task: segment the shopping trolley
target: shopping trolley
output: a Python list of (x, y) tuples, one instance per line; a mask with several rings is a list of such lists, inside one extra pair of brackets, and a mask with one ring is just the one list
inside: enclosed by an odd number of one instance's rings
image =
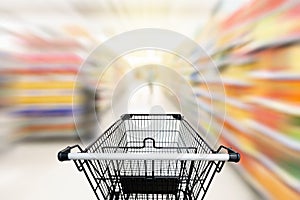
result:
[[(207, 191), (216, 172), (220, 172), (225, 162), (225, 161), (238, 162), (240, 159), (240, 154), (224, 146), (220, 146), (215, 152), (180, 114), (125, 114), (109, 128), (94, 142), (84, 150), (78, 145), (68, 147), (58, 153), (58, 158), (60, 161), (73, 160), (78, 170), (84, 172), (98, 200), (102, 198), (109, 200), (155, 199), (186, 200), (190, 200), (203, 199)], [(78, 152), (74, 153), (76, 147)]]

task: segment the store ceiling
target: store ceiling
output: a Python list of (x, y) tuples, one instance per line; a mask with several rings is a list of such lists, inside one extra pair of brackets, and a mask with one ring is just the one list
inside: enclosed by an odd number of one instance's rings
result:
[(32, 27), (40, 26), (53, 29), (58, 29), (67, 24), (75, 24), (83, 27), (101, 39), (126, 31), (139, 28), (147, 28), (152, 27), (170, 29), (192, 37), (199, 28), (205, 24), (218, 4), (219, 4), (219, 15), (226, 15), (236, 9), (248, 0), (243, 0), (239, 1), (233, 0), (217, 0), (204, 1), (194, 0), (187, 1), (175, 0), (167, 0), (163, 1), (155, 0), (150, 1), (146, 0), (128, 0), (124, 1), (116, 0), (63, 0), (52, 0), (48, 1), (40, 0), (31, 0), (30, 2), (25, 0), (9, 0), (1, 3), (0, 14), (2, 26), (11, 28), (12, 29), (19, 26)]

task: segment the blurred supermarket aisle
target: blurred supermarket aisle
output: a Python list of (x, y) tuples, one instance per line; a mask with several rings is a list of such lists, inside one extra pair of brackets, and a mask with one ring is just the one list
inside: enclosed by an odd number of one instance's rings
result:
[[(87, 184), (75, 185), (75, 182), (85, 182), (82, 174), (76, 173), (75, 167), (69, 163), (63, 164), (56, 161), (55, 155), (58, 149), (72, 143), (77, 134), (73, 115), (79, 116), (76, 122), (80, 124), (81, 136), (92, 137), (95, 122), (92, 111), (97, 111), (101, 123), (108, 125), (116, 119), (106, 113), (112, 102), (112, 97), (121, 103), (123, 91), (130, 92), (131, 88), (129, 82), (135, 77), (129, 77), (129, 81), (120, 83), (120, 92), (115, 96), (114, 90), (122, 78), (131, 71), (140, 68), (135, 78), (144, 79), (154, 79), (155, 73), (146, 72), (141, 65), (164, 66), (171, 68), (168, 72), (160, 73), (156, 78), (158, 82), (168, 83), (182, 98), (186, 113), (193, 117), (197, 110), (201, 110), (201, 123), (209, 132), (210, 137), (219, 137), (220, 142), (241, 152), (243, 158), (236, 168), (226, 167), (222, 174), (214, 182), (216, 190), (210, 190), (209, 197), (213, 199), (261, 199), (255, 196), (255, 192), (263, 194), (267, 199), (278, 200), (287, 199), (298, 200), (300, 195), (300, 69), (299, 65), (300, 51), (300, 0), (219, 0), (201, 1), (197, 0), (183, 1), (179, 0), (151, 1), (132, 0), (122, 1), (100, 0), (50, 0), (45, 4), (43, 0), (12, 0), (1, 2), (0, 15), (0, 143), (0, 199), (52, 199), (93, 197)], [(205, 56), (198, 52), (200, 48), (191, 49), (181, 46), (177, 48), (189, 51), (190, 63), (166, 51), (155, 51), (137, 50), (115, 60), (99, 81), (98, 72), (105, 68), (102, 62), (114, 51), (110, 49), (103, 54), (96, 54), (90, 57), (89, 62), (84, 62), (97, 45), (103, 44), (112, 37), (124, 32), (143, 28), (167, 29), (189, 37), (205, 50)], [(181, 111), (177, 105), (177, 99), (166, 91), (159, 93), (154, 88), (150, 89), (146, 87), (131, 95), (129, 101), (118, 104), (116, 109), (135, 112), (149, 112), (163, 110)], [(78, 81), (77, 76), (83, 63), (89, 65), (83, 81)], [(186, 92), (183, 82), (191, 86), (193, 94)], [(146, 95), (152, 92), (156, 98), (151, 100)], [(66, 173), (68, 178), (61, 182), (62, 173)], [(190, 65), (199, 65), (198, 71)], [(62, 192), (70, 189), (72, 194)], [(218, 135), (221, 129), (223, 135)]]
[[(26, 141), (18, 143), (12, 146), (6, 151), (0, 154), (0, 199), (23, 200), (36, 200), (41, 199), (45, 200), (80, 199), (95, 199), (94, 195), (83, 173), (78, 172), (73, 162), (59, 162), (56, 156), (57, 152), (67, 146), (80, 142), (75, 140), (60, 140), (46, 141)], [(248, 187), (248, 186), (238, 174), (232, 164), (227, 164), (221, 173), (216, 176), (207, 195), (207, 200), (217, 200), (221, 199), (240, 200), (240, 199), (247, 200), (260, 199), (255, 192)], [(155, 107), (151, 112), (158, 112), (156, 105), (161, 105), (167, 111), (176, 109), (169, 101), (158, 87), (154, 87), (152, 92), (156, 94), (152, 96), (149, 88), (145, 87), (140, 91), (130, 100), (132, 104), (136, 105), (135, 112), (143, 112), (142, 110)]]

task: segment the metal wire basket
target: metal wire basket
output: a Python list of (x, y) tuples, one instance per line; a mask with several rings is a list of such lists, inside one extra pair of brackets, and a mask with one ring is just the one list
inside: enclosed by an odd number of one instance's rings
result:
[[(98, 200), (101, 196), (105, 199), (114, 200), (148, 199), (152, 200), (157, 199), (185, 199), (190, 200), (203, 199), (216, 172), (220, 172), (226, 160), (227, 161), (238, 162), (241, 155), (226, 147), (220, 146), (217, 151), (212, 150), (209, 146), (203, 139), (180, 114), (125, 114), (107, 130), (93, 143), (84, 150), (78, 145), (66, 148), (58, 153), (59, 161), (74, 160), (78, 170), (84, 172)], [(75, 148), (79, 148), (79, 152), (74, 153), (70, 151)], [(221, 150), (227, 150), (223, 154)]]

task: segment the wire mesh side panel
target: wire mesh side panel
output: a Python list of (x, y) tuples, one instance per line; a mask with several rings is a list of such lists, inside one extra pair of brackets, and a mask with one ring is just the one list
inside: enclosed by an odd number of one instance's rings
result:
[[(98, 199), (101, 195), (106, 199), (154, 199), (202, 199), (204, 196), (215, 173), (220, 170), (224, 163), (219, 162), (195, 161), (159, 160), (126, 160), (102, 161), (94, 160), (92, 161), (82, 161), (85, 173)], [(87, 152), (96, 153), (191, 153), (214, 153), (195, 130), (183, 119), (174, 117), (173, 115), (132, 115), (130, 118), (118, 121), (105, 132), (102, 136), (86, 149)]]
[[(188, 178), (186, 182), (185, 189), (186, 196), (188, 196), (188, 199), (203, 199), (205, 196), (213, 178), (216, 172), (220, 172), (225, 162), (223, 161), (191, 161), (191, 164), (189, 173)], [(184, 144), (192, 146), (197, 148), (196, 153), (204, 154), (208, 154), (215, 153), (204, 140), (191, 126), (186, 120), (182, 120), (180, 127), (181, 137), (180, 143), (184, 143)]]
[[(98, 160), (86, 160), (83, 165), (85, 173), (91, 185), (94, 192), (99, 200), (104, 198), (105, 199), (113, 199), (118, 193), (118, 187), (119, 179), (118, 181), (119, 174), (117, 170), (118, 168), (118, 161)], [(123, 149), (102, 148), (109, 146), (126, 145), (126, 132), (123, 120), (118, 120), (107, 130), (93, 143), (88, 147), (84, 150), (88, 153), (121, 153)]]

